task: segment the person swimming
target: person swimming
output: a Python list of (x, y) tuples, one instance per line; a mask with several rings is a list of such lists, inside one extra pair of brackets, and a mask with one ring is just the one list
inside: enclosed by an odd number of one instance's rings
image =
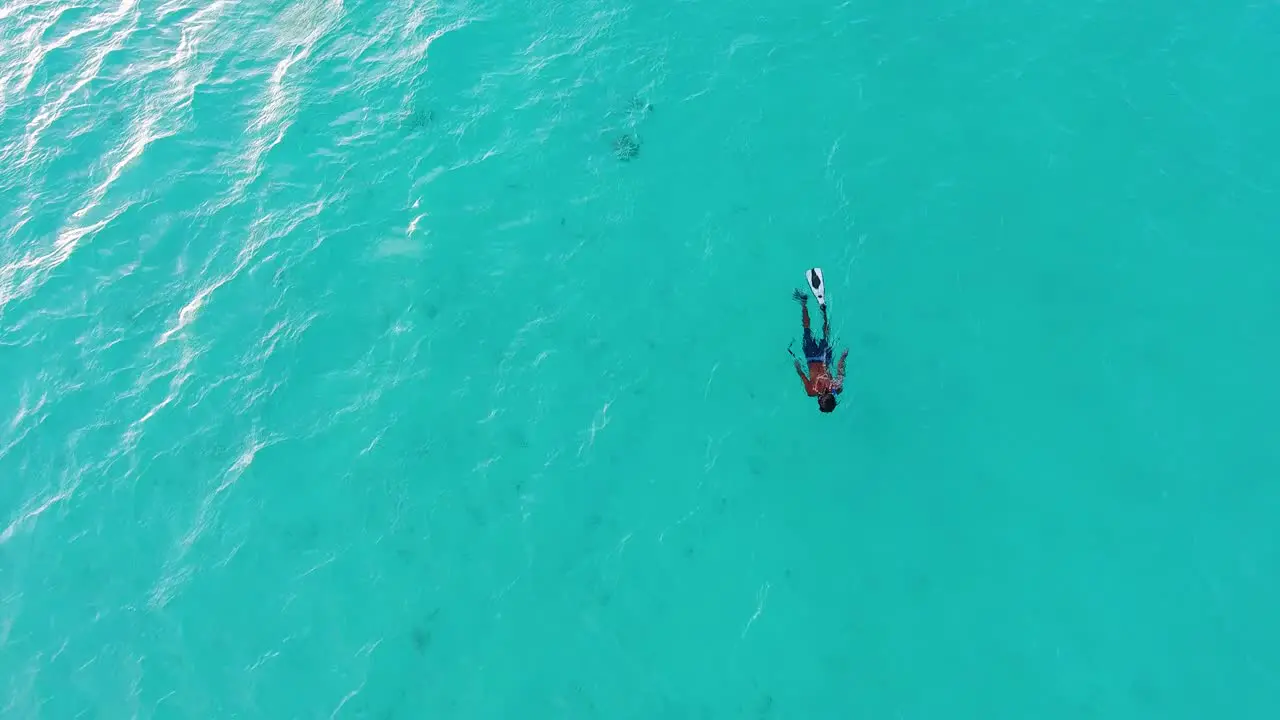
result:
[(800, 360), (791, 353), (795, 361), (795, 368), (803, 383), (808, 396), (817, 398), (820, 411), (827, 413), (833, 412), (837, 404), (836, 396), (842, 392), (845, 376), (846, 359), (849, 351), (846, 347), (839, 360), (836, 375), (832, 376), (829, 368), (832, 358), (833, 350), (829, 342), (829, 321), (825, 304), (820, 306), (823, 319), (822, 339), (818, 340), (814, 338), (810, 325), (810, 318), (807, 307), (808, 294), (799, 288), (793, 292), (793, 299), (801, 305), (803, 333), (802, 348), (808, 368), (808, 375)]

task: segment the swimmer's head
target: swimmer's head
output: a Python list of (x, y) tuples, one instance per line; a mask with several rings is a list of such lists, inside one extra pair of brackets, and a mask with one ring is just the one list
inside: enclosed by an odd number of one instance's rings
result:
[(825, 413), (829, 413), (833, 411), (837, 404), (835, 395), (830, 392), (824, 392), (818, 396), (818, 404), (821, 411)]

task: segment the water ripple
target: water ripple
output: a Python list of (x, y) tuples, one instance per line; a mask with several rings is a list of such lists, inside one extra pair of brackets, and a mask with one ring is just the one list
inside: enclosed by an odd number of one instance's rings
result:
[[(74, 82), (53, 101), (42, 106), (39, 112), (27, 125), (24, 141), (24, 151), (19, 164), (24, 165), (31, 161), (32, 155), (43, 133), (59, 118), (73, 96), (97, 78), (109, 54), (120, 51), (136, 29), (141, 14), (135, 11), (139, 0), (121, 0), (120, 4), (110, 12), (92, 17), (86, 27), (74, 31), (48, 46), (38, 46), (29, 59), (29, 63), (34, 69), (47, 56), (50, 50), (60, 47), (60, 42), (68, 42), (78, 36), (111, 29), (110, 37), (95, 47), (86, 61), (82, 63)], [(20, 89), (25, 89), (25, 83), (20, 83)]]
[[(527, 205), (505, 209), (501, 197), (459, 193), (460, 174), (504, 166), (528, 139), (512, 127), (512, 112), (541, 112), (566, 96), (538, 96), (510, 107), (495, 94), (527, 83), (523, 73), (548, 75), (605, 36), (616, 17), (587, 18), (586, 30), (550, 36), (523, 53), (503, 46), (479, 23), (500, 14), (496, 3), (420, 3), (359, 8), (339, 0), (264, 3), (154, 0), (65, 5), (0, 0), (0, 275), (0, 347), (10, 371), (0, 381), (0, 471), (21, 481), (0, 484), (0, 541), (21, 566), (0, 578), (0, 598), (22, 593), (23, 604), (0, 602), (0, 636), (23, 636), (9, 685), (0, 704), (25, 713), (53, 686), (98, 665), (129, 678), (113, 697), (145, 715), (192, 675), (179, 664), (160, 670), (159, 652), (129, 632), (163, 617), (182, 625), (195, 602), (245, 568), (244, 556), (262, 553), (300, 492), (336, 493), (361, 470), (350, 463), (380, 463), (414, 442), (406, 413), (425, 386), (452, 371), (434, 367), (433, 345), (460, 331), (464, 310), (441, 310), (457, 282), (426, 242), (451, 244), (471, 230), (440, 224), (503, 207), (497, 226), (525, 231), (542, 216)], [(40, 612), (74, 574), (82, 574), (85, 594), (68, 599), (52, 632)], [(285, 578), (308, 576), (324, 540), (310, 540), (286, 560)], [(277, 482), (312, 470), (292, 466), (296, 452), (327, 466), (312, 487)], [(466, 403), (491, 380), (471, 371), (445, 403)], [(78, 698), (58, 696), (42, 713), (71, 718), (83, 710)], [(498, 375), (501, 390), (519, 380), (521, 358), (506, 352)], [(440, 88), (426, 68), (463, 64), (481, 59)], [(278, 619), (285, 596), (268, 587), (258, 610)], [(439, 63), (441, 48), (464, 46), (470, 33), (478, 52)], [(150, 626), (166, 645), (189, 653), (178, 631)], [(361, 556), (328, 546), (327, 572)], [(504, 282), (513, 265), (494, 261), (487, 270)], [(446, 449), (468, 468), (486, 469), (455, 447)], [(502, 423), (488, 406), (485, 433)], [(326, 523), (298, 510), (298, 522)], [(257, 659), (282, 642), (270, 637)]]

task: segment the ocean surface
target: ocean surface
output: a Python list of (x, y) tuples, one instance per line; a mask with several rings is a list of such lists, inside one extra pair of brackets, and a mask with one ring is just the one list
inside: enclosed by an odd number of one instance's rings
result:
[[(792, 0), (253, 2), (0, 0), (0, 718), (801, 720), (1262, 719), (1280, 716), (1280, 25), (1280, 3), (1265, 1)], [(847, 390), (830, 416), (806, 396), (785, 349), (801, 330), (792, 293), (812, 265), (825, 269), (836, 352), (849, 347)]]

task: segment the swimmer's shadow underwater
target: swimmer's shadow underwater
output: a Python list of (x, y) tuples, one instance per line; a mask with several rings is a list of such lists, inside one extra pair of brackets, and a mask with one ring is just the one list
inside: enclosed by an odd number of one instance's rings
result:
[(636, 96), (628, 105), (624, 112), (626, 117), (624, 124), (629, 127), (619, 134), (616, 128), (606, 129), (601, 133), (611, 136), (611, 148), (615, 158), (622, 162), (629, 162), (639, 157), (642, 142), (635, 127), (654, 109), (652, 102)]
[(612, 149), (615, 156), (619, 161), (628, 162), (638, 157), (640, 150), (640, 141), (637, 135), (624, 134), (615, 138), (612, 143)]
[[(615, 158), (621, 162), (629, 162), (638, 158), (643, 144), (637, 129), (638, 124), (653, 111), (655, 105), (643, 98), (637, 97), (632, 99), (623, 112), (610, 112), (608, 117), (614, 117), (620, 114), (624, 116), (621, 129), (616, 125), (604, 128), (600, 134), (609, 137), (610, 147)], [(410, 136), (417, 135), (427, 131), (433, 127), (435, 122), (435, 115), (432, 109), (412, 103), (397, 114), (401, 131)]]
[(433, 109), (412, 105), (401, 110), (398, 115), (399, 122), (402, 132), (412, 135), (428, 130), (434, 123), (434, 113)]

